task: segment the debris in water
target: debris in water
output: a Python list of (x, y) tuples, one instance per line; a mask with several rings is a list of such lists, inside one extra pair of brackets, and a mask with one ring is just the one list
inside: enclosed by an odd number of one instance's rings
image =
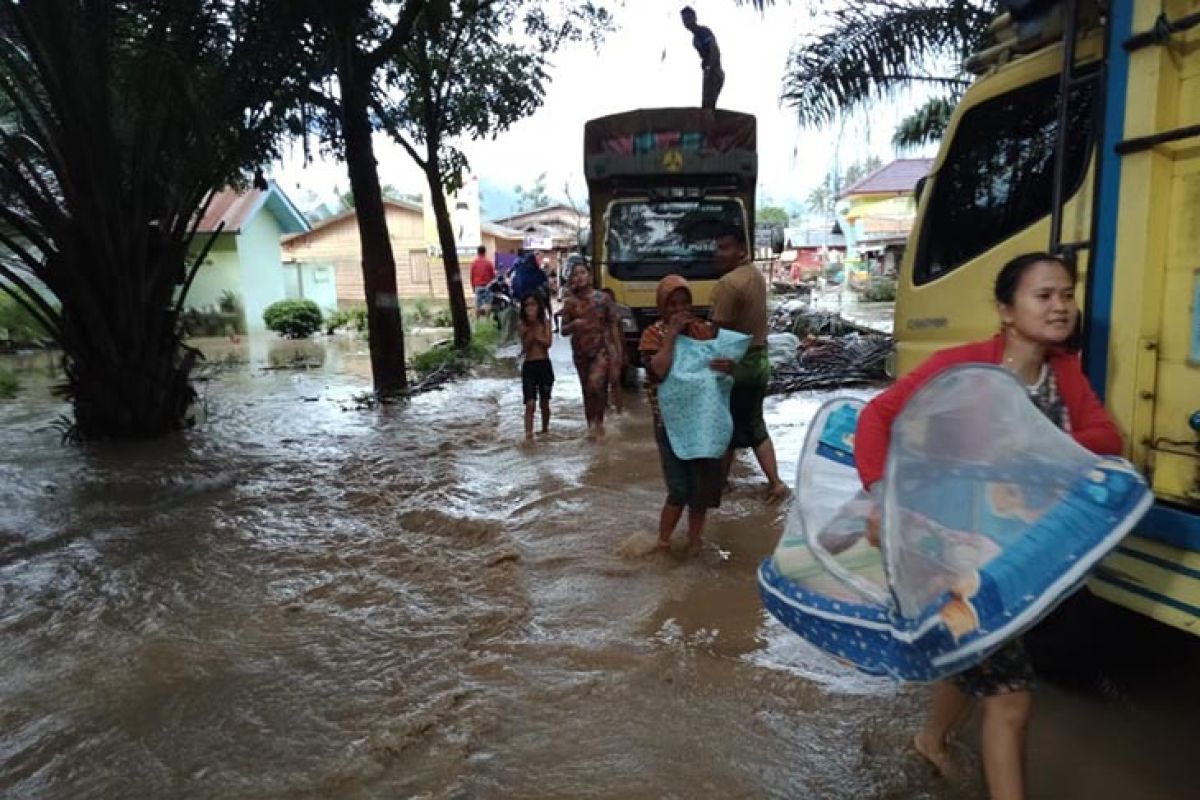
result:
[(819, 390), (888, 381), (886, 366), (895, 342), (890, 335), (870, 331), (854, 325), (832, 312), (816, 311), (798, 303), (788, 303), (776, 310), (769, 321), (773, 334), (792, 334), (801, 340), (793, 358), (774, 364), (767, 394), (776, 394), (807, 390)]

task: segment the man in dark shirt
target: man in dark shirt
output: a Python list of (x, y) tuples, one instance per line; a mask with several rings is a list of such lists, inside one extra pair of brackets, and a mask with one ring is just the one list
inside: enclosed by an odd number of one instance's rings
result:
[(702, 85), (702, 108), (711, 110), (715, 109), (717, 100), (726, 78), (721, 66), (720, 50), (714, 35), (708, 27), (698, 25), (695, 11), (690, 7), (685, 7), (680, 11), (684, 26), (693, 34), (693, 44), (700, 56), (703, 74)]

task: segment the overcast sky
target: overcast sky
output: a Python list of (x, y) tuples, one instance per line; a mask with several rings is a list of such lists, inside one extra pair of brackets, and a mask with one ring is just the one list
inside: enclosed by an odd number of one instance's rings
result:
[[(542, 109), (492, 140), (466, 143), (465, 148), (473, 171), (486, 185), (530, 185), (540, 172), (547, 172), (550, 195), (560, 196), (565, 182), (570, 181), (578, 199), (585, 194), (582, 173), (582, 132), (586, 119), (635, 108), (699, 104), (701, 76), (698, 56), (679, 17), (680, 0), (629, 0), (617, 13), (618, 30), (607, 38), (597, 53), (590, 45), (573, 46), (557, 54), (551, 69), (552, 80)], [(712, 28), (720, 44), (727, 79), (718, 107), (751, 113), (758, 118), (760, 166), (760, 199), (777, 204), (802, 200), (837, 159), (843, 166), (873, 153), (888, 162), (893, 156), (889, 138), (905, 107), (891, 104), (872, 113), (870, 119), (851, 119), (841, 129), (803, 130), (795, 123), (792, 113), (779, 104), (781, 79), (792, 44), (819, 25), (804, 3), (777, 5), (762, 14), (728, 0), (690, 0), (701, 23)], [(334, 187), (348, 188), (344, 165), (326, 162), (304, 165), (296, 155), (276, 175), (283, 187), (303, 205), (306, 189), (324, 199), (332, 197)], [(399, 147), (381, 136), (375, 139), (382, 182), (415, 194), (424, 193), (424, 179)]]

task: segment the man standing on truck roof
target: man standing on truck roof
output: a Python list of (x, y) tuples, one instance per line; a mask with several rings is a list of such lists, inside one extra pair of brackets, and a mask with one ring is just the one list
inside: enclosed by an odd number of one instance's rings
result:
[(717, 100), (725, 81), (725, 75), (722, 69), (720, 51), (715, 36), (709, 27), (697, 25), (696, 12), (689, 6), (685, 6), (680, 12), (684, 26), (693, 34), (693, 45), (699, 54), (701, 59), (703, 77), (702, 82), (702, 109), (715, 110)]
[(734, 383), (730, 399), (733, 435), (724, 463), (726, 479), (736, 449), (751, 447), (768, 481), (767, 498), (772, 501), (783, 500), (790, 491), (779, 477), (776, 454), (763, 417), (763, 405), (770, 376), (770, 367), (767, 351), (767, 285), (764, 276), (749, 260), (746, 234), (741, 226), (730, 223), (718, 230), (716, 240), (716, 263), (722, 275), (712, 292), (711, 321), (720, 328), (751, 335), (752, 339), (750, 349), (733, 370)]

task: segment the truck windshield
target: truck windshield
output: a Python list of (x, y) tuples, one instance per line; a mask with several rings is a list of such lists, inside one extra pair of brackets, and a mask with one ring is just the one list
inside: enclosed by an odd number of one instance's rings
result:
[(718, 276), (714, 262), (716, 230), (727, 224), (745, 225), (742, 205), (736, 199), (704, 199), (659, 201), (643, 200), (615, 202), (609, 207), (606, 236), (608, 272), (619, 280), (647, 280), (660, 278), (671, 273), (681, 274), (690, 279), (714, 278)]

